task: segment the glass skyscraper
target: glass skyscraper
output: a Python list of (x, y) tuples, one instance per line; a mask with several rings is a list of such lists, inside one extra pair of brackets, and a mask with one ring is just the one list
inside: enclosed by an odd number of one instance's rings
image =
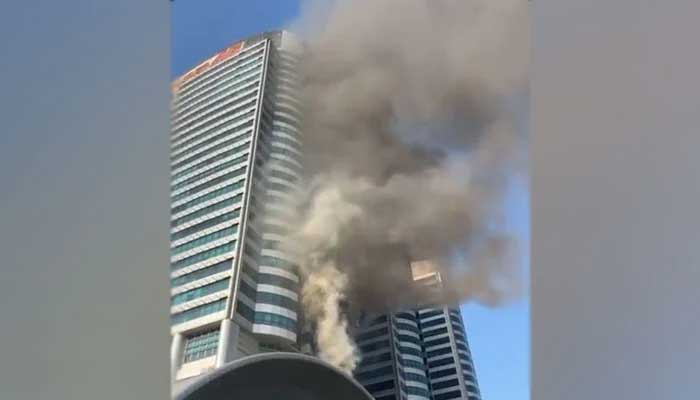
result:
[[(197, 377), (241, 357), (267, 351), (309, 351), (299, 302), (300, 276), (290, 256), (278, 248), (290, 225), (289, 195), (297, 190), (302, 174), (303, 139), (300, 129), (302, 109), (297, 99), (299, 91), (298, 63), (302, 46), (289, 32), (267, 32), (235, 43), (201, 63), (174, 81), (172, 86), (170, 268), (171, 296), (171, 371), (175, 391)], [(463, 324), (458, 307), (445, 307), (436, 303), (418, 309), (358, 320), (353, 334), (363, 357), (354, 375), (377, 400), (431, 399), (436, 400), (459, 399), (479, 400), (480, 396)], [(407, 270), (416, 284), (439, 290), (440, 275), (416, 263)]]
[(286, 32), (269, 32), (237, 42), (206, 60), (173, 82), (171, 145), (171, 254), (170, 267), (171, 289), (171, 364), (173, 381), (177, 385), (245, 355), (274, 350), (299, 351), (299, 276), (290, 259), (277, 247), (287, 228), (287, 200), (298, 184), (302, 168), (300, 156), (302, 141), (299, 129), (300, 110), (296, 98), (298, 91), (297, 61), (300, 47), (296, 39)]
[[(466, 336), (464, 324), (458, 306), (450, 307), (438, 303), (430, 303), (418, 309), (365, 318), (356, 325), (354, 337), (361, 354), (361, 361), (354, 373), (356, 379), (378, 400), (441, 400), (456, 399), (481, 400), (473, 362)], [(415, 284), (437, 292), (441, 287), (441, 278), (438, 272), (432, 271), (428, 262), (418, 262), (411, 266), (411, 274)]]

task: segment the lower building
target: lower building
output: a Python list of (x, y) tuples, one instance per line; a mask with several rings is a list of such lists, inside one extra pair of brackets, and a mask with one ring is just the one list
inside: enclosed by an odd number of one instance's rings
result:
[(430, 399), (435, 400), (461, 399), (481, 400), (474, 366), (465, 331), (464, 323), (458, 307), (444, 307), (430, 307), (378, 316), (359, 323), (354, 337), (361, 354), (361, 361), (354, 373), (356, 379), (378, 400)]
[[(481, 400), (474, 366), (466, 335), (464, 323), (457, 306), (452, 307), (434, 304), (417, 309), (364, 318), (357, 322), (353, 335), (361, 355), (361, 361), (354, 373), (355, 377), (376, 400), (441, 400), (456, 399)], [(439, 289), (441, 285), (440, 275), (425, 264), (414, 264), (412, 270), (414, 281), (428, 288)]]

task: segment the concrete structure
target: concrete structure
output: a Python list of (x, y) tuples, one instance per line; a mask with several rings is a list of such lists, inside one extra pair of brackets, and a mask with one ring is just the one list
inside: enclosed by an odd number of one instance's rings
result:
[(171, 355), (172, 379), (178, 385), (241, 357), (265, 351), (300, 351), (300, 318), (298, 301), (299, 275), (290, 258), (277, 248), (287, 228), (288, 195), (296, 189), (302, 167), (300, 158), (302, 142), (299, 126), (300, 111), (295, 96), (298, 91), (296, 67), (301, 44), (287, 32), (269, 32), (237, 42), (206, 60), (173, 82), (171, 146), (171, 330), (172, 338)]
[(229, 400), (233, 398), (243, 400), (329, 400), (371, 400), (371, 396), (351, 377), (334, 367), (314, 357), (291, 353), (269, 353), (242, 358), (200, 378), (174, 397), (178, 400)]
[(435, 295), (435, 301), (418, 309), (377, 316), (360, 321), (353, 335), (362, 355), (362, 361), (354, 373), (357, 380), (378, 400), (402, 400), (406, 399), (435, 400), (461, 399), (481, 400), (474, 367), (468, 344), (463, 321), (457, 305), (450, 307), (441, 305), (438, 300), (442, 277), (426, 262), (412, 263), (410, 270), (414, 282)]

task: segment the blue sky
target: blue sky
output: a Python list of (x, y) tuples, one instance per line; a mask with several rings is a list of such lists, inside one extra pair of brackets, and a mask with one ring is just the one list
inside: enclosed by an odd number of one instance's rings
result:
[(299, 0), (280, 0), (270, 1), (248, 0), (174, 0), (171, 9), (171, 39), (171, 73), (174, 78), (204, 59), (234, 42), (252, 34), (284, 27), (299, 14), (300, 4)]
[[(217, 51), (238, 40), (259, 32), (286, 27), (300, 12), (300, 2), (293, 0), (259, 1), (255, 0), (176, 0), (172, 3), (171, 26), (171, 77), (177, 76)], [(467, 333), (473, 355), (483, 400), (528, 400), (530, 396), (529, 381), (530, 349), (529, 300), (523, 299), (505, 306), (490, 308), (471, 303), (461, 306), (467, 328)], [(523, 275), (527, 277), (529, 269), (529, 189), (525, 179), (516, 179), (511, 186), (506, 201), (507, 224), (506, 229), (519, 236), (524, 250), (522, 257)]]

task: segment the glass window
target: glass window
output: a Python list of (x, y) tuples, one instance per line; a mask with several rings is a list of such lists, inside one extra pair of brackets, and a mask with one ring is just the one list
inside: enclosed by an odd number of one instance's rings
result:
[[(245, 181), (242, 180), (231, 185), (226, 186), (196, 198), (188, 202), (176, 207), (172, 208), (171, 215), (173, 215), (185, 210), (193, 207), (202, 203), (235, 191), (243, 187)], [(240, 196), (233, 197), (234, 201), (239, 201), (243, 198), (239, 195)]]
[(291, 128), (288, 126), (273, 123), (272, 124), (272, 130), (286, 133), (294, 137), (298, 137), (300, 136), (300, 132), (296, 129), (295, 128)]
[(395, 383), (393, 379), (392, 380), (365, 385), (365, 389), (370, 393), (374, 393), (394, 388), (395, 387)]
[[(173, 181), (193, 172), (212, 164), (222, 160), (230, 158), (230, 154), (224, 152), (215, 155), (189, 167), (179, 172), (172, 175), (171, 179)], [(245, 154), (244, 157), (248, 157)]]
[[(181, 122), (196, 115), (201, 112), (220, 104), (236, 101), (236, 97), (240, 96), (247, 92), (254, 90), (259, 86), (259, 71), (254, 71), (242, 76), (240, 81), (235, 84), (228, 87), (223, 91), (213, 92), (207, 96), (185, 108), (179, 108), (175, 115), (175, 118), (171, 120), (173, 126)], [(206, 105), (202, 106), (205, 102)]]
[(235, 198), (227, 199), (218, 202), (185, 215), (172, 221), (170, 226), (174, 227), (178, 226), (218, 210), (238, 204), (240, 204), (241, 197), (236, 196), (239, 198), (233, 197)]
[(284, 184), (275, 182), (267, 182), (265, 186), (266, 189), (286, 193), (290, 192), (294, 190), (294, 187), (288, 184)]
[[(263, 50), (261, 49), (253, 53), (241, 53), (239, 56), (217, 66), (185, 83), (179, 88), (177, 99), (180, 99), (180, 103), (176, 103), (178, 108), (185, 104), (198, 95), (201, 96), (205, 91), (209, 90), (219, 82), (221, 78), (250, 67), (254, 63), (261, 64)], [(235, 74), (232, 79), (236, 78)]]
[(286, 160), (277, 158), (273, 158), (272, 157), (271, 162), (281, 165), (291, 170), (301, 174), (302, 172), (302, 167), (299, 165), (293, 162)]
[(421, 322), (421, 328), (423, 328), (423, 329), (439, 325), (445, 324), (445, 319), (443, 318), (440, 318), (426, 322)]
[(237, 313), (247, 320), (251, 322), (253, 322), (255, 313), (255, 311), (242, 302), (241, 301), (237, 301), (237, 305), (236, 307)]
[(430, 310), (432, 311), (420, 312), (420, 314), (419, 314), (421, 319), (425, 319), (443, 314), (443, 311), (441, 310)]
[(296, 150), (300, 152), (302, 152), (303, 151), (302, 146), (298, 141), (290, 139), (285, 137), (279, 136), (272, 136), (274, 137), (270, 140), (272, 141), (272, 145), (277, 144), (284, 144), (291, 147)]
[(257, 281), (257, 273), (258, 275), (257, 269), (248, 264), (247, 260), (242, 260), (241, 264), (242, 266), (242, 271), (245, 273), (255, 281)]
[(393, 366), (390, 365), (383, 367), (355, 374), (355, 378), (358, 380), (368, 380), (381, 377), (387, 375), (393, 374)]
[(299, 284), (292, 280), (282, 276), (263, 273), (258, 273), (258, 284), (266, 284), (284, 288), (294, 292), (297, 292), (299, 289)]
[(289, 261), (277, 257), (269, 256), (262, 256), (260, 262), (260, 266), (266, 266), (277, 267), (289, 270), (295, 269), (294, 265)]
[(421, 345), (422, 344), (420, 340), (420, 339), (414, 337), (409, 335), (404, 335), (400, 334), (398, 335), (397, 336), (399, 341), (407, 342), (412, 343), (419, 345)]
[(363, 366), (372, 364), (391, 360), (391, 354), (387, 352), (388, 353), (384, 353), (368, 357), (363, 357), (360, 362), (360, 366)]
[(171, 279), (171, 286), (174, 287), (178, 286), (221, 272), (232, 269), (232, 259), (230, 258), (221, 262), (196, 271)]
[(467, 390), (473, 393), (479, 393), (479, 391), (477, 387), (471, 384), (466, 384), (466, 386)]
[(257, 303), (268, 304), (279, 306), (297, 312), (299, 307), (297, 301), (287, 297), (273, 293), (259, 291), (257, 294), (256, 301)]
[(423, 332), (423, 337), (426, 338), (443, 334), (447, 333), (447, 329), (446, 327), (442, 327), (442, 328), (437, 329)]
[[(178, 240), (201, 231), (222, 223), (232, 220), (240, 216), (240, 209), (228, 213), (222, 214), (212, 218), (206, 220), (200, 223), (179, 231), (170, 235), (172, 241)], [(238, 222), (232, 225), (233, 228), (238, 229)]]
[(404, 323), (399, 322), (395, 324), (398, 329), (405, 330), (417, 333), (419, 332), (417, 327)]
[[(250, 110), (235, 117), (229, 118), (236, 112), (228, 112), (210, 121), (209, 126), (199, 127), (207, 129), (193, 131), (196, 135), (195, 139), (198, 140), (216, 132), (220, 132), (216, 135), (219, 138), (210, 142), (197, 144), (178, 153), (170, 156), (172, 170), (175, 170), (194, 161), (210, 155), (214, 151), (241, 140), (236, 137), (210, 147), (207, 146), (217, 140), (222, 139), (224, 134), (229, 135), (241, 132), (246, 129), (252, 128), (255, 114), (255, 109)], [(222, 131), (225, 127), (226, 131)], [(185, 156), (189, 157), (182, 159)]]
[(445, 358), (429, 362), (428, 365), (429, 368), (434, 368), (454, 363), (454, 358), (452, 357), (448, 357), (446, 358)]
[(280, 147), (273, 143), (271, 147), (271, 156), (278, 155), (285, 156), (294, 160), (298, 160), (300, 156), (298, 152), (291, 150), (287, 148)]
[(405, 312), (400, 312), (395, 314), (397, 318), (400, 318), (412, 321), (416, 321), (416, 318), (414, 314), (413, 313)]
[(382, 341), (372, 342), (372, 343), (360, 346), (359, 347), (362, 352), (366, 353), (378, 350), (389, 347), (389, 341), (387, 340), (380, 340)]
[[(227, 108), (232, 106), (230, 104), (224, 104), (210, 109), (206, 109), (207, 111), (183, 123), (178, 123), (172, 130), (174, 134), (182, 133), (198, 125), (200, 126), (208, 119), (220, 113)], [(255, 105), (257, 101), (258, 91), (250, 94), (239, 99), (239, 102), (244, 103), (231, 110), (226, 112), (224, 115), (230, 115), (238, 113), (245, 109)], [(207, 121), (207, 123), (220, 120), (223, 117), (219, 116), (211, 120)]]
[(246, 243), (245, 247), (244, 248), (244, 254), (255, 260), (257, 257), (257, 255), (258, 251), (250, 244), (252, 243)]
[(442, 400), (457, 399), (461, 397), (461, 392), (458, 390), (454, 391), (449, 392), (436, 395), (433, 396), (433, 400)]
[[(279, 112), (291, 115), (295, 117), (300, 118), (298, 111), (290, 107), (284, 105), (278, 104), (275, 110), (277, 112)], [(283, 79), (291, 80), (294, 78), (290, 79), (286, 79), (289, 77), (285, 77), (281, 76), (284, 74), (279, 75)]]
[(226, 298), (224, 298), (211, 303), (210, 303), (190, 309), (189, 310), (174, 314), (171, 317), (171, 322), (173, 325), (181, 323), (215, 313), (224, 309), (226, 302)]
[(262, 312), (255, 312), (255, 323), (275, 326), (283, 328), (296, 333), (296, 328), (297, 322), (290, 318), (280, 315), (272, 313)]
[(215, 355), (217, 350), (219, 337), (219, 328), (186, 338), (184, 349), (184, 363), (204, 358)]
[(424, 345), (426, 346), (424, 347), (429, 347), (438, 345), (445, 344), (450, 342), (450, 338), (448, 337), (444, 337), (442, 338), (430, 341), (426, 341)]
[(371, 331), (365, 332), (356, 336), (356, 340), (359, 341), (357, 342), (371, 339), (378, 337), (388, 334), (388, 328), (386, 327), (382, 327)]
[(448, 354), (452, 352), (452, 350), (450, 346), (443, 348), (431, 351), (426, 352), (426, 357), (431, 358), (440, 355)]
[[(184, 175), (211, 163), (211, 154), (218, 150), (246, 139), (250, 139), (253, 134), (252, 126), (253, 122), (252, 118), (255, 113), (249, 112), (229, 121), (225, 121), (218, 126), (208, 129), (200, 134), (195, 139), (200, 140), (215, 132), (216, 134), (176, 154), (170, 155), (171, 166), (171, 170), (176, 170), (191, 162), (200, 159), (198, 163), (191, 165), (177, 174)], [(228, 151), (223, 153), (230, 156), (236, 153), (236, 151)], [(184, 156), (190, 156), (183, 160), (177, 161)], [(217, 142), (219, 143), (213, 146), (206, 147)], [(205, 160), (200, 160), (205, 156)], [(220, 142), (223, 139), (227, 139), (222, 142)], [(192, 157), (190, 155), (196, 152)], [(232, 124), (238, 124), (233, 126), (231, 127)]]
[(460, 366), (461, 364), (463, 370), (466, 371), (473, 373), (474, 372), (472, 366), (466, 363), (460, 363)]
[(399, 346), (400, 353), (404, 354), (415, 355), (413, 356), (423, 357), (423, 353), (420, 350), (409, 347), (407, 347)]
[(427, 385), (428, 381), (426, 377), (422, 375), (408, 372), (404, 374), (406, 380), (414, 381), (423, 383)]
[(409, 386), (405, 389), (408, 394), (418, 395), (424, 397), (429, 398), (431, 397), (429, 392), (425, 389), (417, 387)]
[(180, 87), (178, 92), (180, 96), (184, 96), (188, 98), (208, 88), (217, 83), (217, 79), (230, 73), (233, 69), (238, 70), (251, 64), (251, 60), (256, 61), (262, 60), (263, 48), (249, 54), (246, 50), (237, 56), (225, 62), (220, 64), (185, 83)]
[(430, 373), (430, 379), (435, 379), (448, 376), (455, 375), (456, 373), (456, 368), (449, 368), (451, 369), (442, 370)]
[[(218, 177), (214, 178), (195, 187), (187, 190), (179, 194), (172, 197), (172, 201), (175, 202), (202, 191), (218, 184), (235, 178), (244, 175), (246, 171), (246, 168), (242, 168)], [(190, 206), (197, 204), (204, 200), (190, 200)], [(242, 180), (233, 185), (239, 185), (237, 188), (243, 187), (244, 183), (244, 180)]]
[(216, 240), (224, 238), (234, 236), (237, 232), (237, 228), (232, 227), (228, 227), (211, 233), (200, 237), (196, 239), (180, 245), (175, 247), (171, 251), (171, 255), (175, 255), (195, 248)]
[[(182, 205), (182, 209), (189, 209), (199, 204), (239, 189), (244, 184), (244, 180), (235, 184), (225, 187), (195, 199), (187, 203)], [(242, 199), (242, 194), (240, 194), (231, 198), (225, 199), (214, 204), (218, 204), (227, 200), (231, 204), (239, 204)], [(240, 214), (240, 209), (233, 212), (222, 214), (231, 217), (230, 219), (237, 218)], [(199, 227), (202, 223), (195, 225)], [(191, 214), (186, 214), (183, 218)], [(190, 230), (188, 228), (183, 231)], [(182, 231), (178, 231), (177, 235)], [(180, 218), (175, 221), (180, 221)]]
[(295, 183), (298, 179), (297, 177), (288, 173), (282, 171), (276, 170), (272, 170), (269, 174), (270, 177), (274, 177), (276, 178), (283, 179), (291, 183)]
[(401, 362), (403, 366), (422, 370), (426, 367), (423, 363), (412, 360), (406, 359)]
[[(199, 160), (201, 164), (203, 158), (210, 156), (214, 152), (241, 141), (247, 138), (253, 131), (249, 131), (240, 135), (224, 141), (210, 147), (207, 147), (210, 143), (195, 146), (175, 155), (171, 157), (171, 170), (174, 171), (185, 166), (195, 161)], [(248, 119), (234, 128), (231, 128), (217, 136), (217, 140), (212, 140), (212, 142), (217, 141), (223, 137), (251, 127), (253, 122), (254, 110), (250, 112), (242, 115), (229, 121), (225, 121), (222, 125), (227, 125)], [(245, 150), (245, 147), (237, 146), (229, 150), (230, 155)], [(221, 128), (216, 127), (208, 131), (213, 132)], [(179, 160), (183, 155), (188, 155), (186, 159)]]
[(210, 176), (241, 163), (247, 159), (247, 155), (240, 157), (234, 159), (218, 165), (214, 167), (201, 172), (180, 182), (176, 184), (172, 185), (171, 190), (174, 191)]
[(214, 293), (228, 289), (230, 280), (228, 277), (210, 284), (193, 289), (176, 295), (172, 297), (171, 304), (174, 305), (180, 304), (201, 297)]
[(232, 240), (231, 242), (225, 244), (183, 259), (171, 264), (171, 270), (177, 270), (210, 258), (228, 253), (234, 250), (236, 241)]
[(245, 280), (241, 279), (239, 282), (239, 290), (244, 294), (251, 300), (256, 301), (257, 294), (256, 289), (255, 289), (248, 284)]
[(451, 379), (453, 380), (449, 380), (441, 382), (436, 383), (432, 383), (431, 386), (433, 390), (437, 390), (459, 385), (459, 383), (458, 379)]

